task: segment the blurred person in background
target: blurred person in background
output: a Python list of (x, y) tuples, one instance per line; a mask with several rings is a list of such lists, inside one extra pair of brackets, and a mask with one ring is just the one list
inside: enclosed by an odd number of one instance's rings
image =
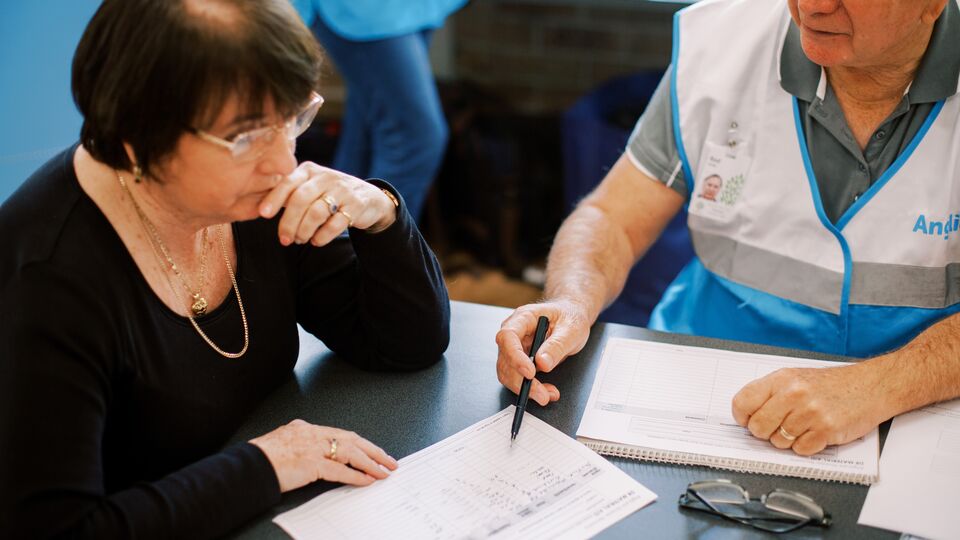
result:
[(465, 4), (467, 0), (293, 0), (301, 15), (335, 63), (346, 84), (347, 95), (341, 136), (333, 163), (334, 168), (361, 178), (387, 178), (403, 197), (412, 216), (419, 219), (430, 187), (442, 162), (448, 138), (448, 130), (430, 65), (429, 48), (433, 33), (449, 15)]

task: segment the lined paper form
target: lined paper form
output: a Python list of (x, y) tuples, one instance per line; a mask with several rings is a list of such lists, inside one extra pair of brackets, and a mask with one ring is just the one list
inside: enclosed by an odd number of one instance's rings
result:
[(747, 383), (784, 367), (819, 368), (837, 366), (835, 362), (738, 352), (617, 338), (607, 341), (596, 378), (576, 436), (585, 444), (601, 453), (658, 461), (703, 465), (724, 469), (869, 484), (877, 477), (879, 437), (876, 428), (863, 438), (841, 446), (830, 446), (814, 456), (805, 457), (773, 447), (769, 442), (753, 437), (747, 429), (738, 425), (731, 414), (732, 397)]
[(956, 511), (956, 499), (957, 483), (960, 478), (960, 399), (929, 406), (894, 418), (887, 436), (880, 462), (881, 480), (870, 488), (857, 523), (911, 534), (935, 540), (957, 538), (960, 527), (960, 518)]
[(514, 407), (510, 407), (442, 441), (400, 460), (400, 466), (389, 478), (366, 487), (345, 486), (323, 494), (298, 508), (275, 517), (274, 521), (296, 540), (320, 538), (368, 539), (405, 537), (429, 539), (484, 538), (588, 538), (655, 500), (656, 495), (586, 447), (527, 412), (520, 434), (511, 448), (510, 431)]

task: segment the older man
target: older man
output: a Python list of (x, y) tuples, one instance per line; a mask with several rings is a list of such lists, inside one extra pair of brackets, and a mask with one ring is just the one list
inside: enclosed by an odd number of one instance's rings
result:
[[(733, 400), (734, 418), (758, 437), (805, 455), (855, 439), (896, 414), (960, 395), (960, 301), (960, 110), (960, 9), (954, 0), (705, 0), (681, 12), (676, 18), (673, 64), (620, 159), (602, 183), (563, 224), (550, 255), (545, 301), (520, 308), (504, 322), (499, 335), (498, 377), (505, 386), (517, 392), (522, 378), (536, 375), (523, 350), (541, 313), (551, 318), (551, 334), (536, 357), (537, 368), (546, 372), (582, 348), (599, 311), (619, 293), (628, 271), (686, 201), (696, 256), (669, 288), (651, 318), (650, 328), (871, 358), (838, 368), (782, 370), (746, 385)], [(725, 179), (723, 204), (703, 203), (703, 180), (715, 174)], [(542, 405), (560, 398), (557, 387), (535, 381), (529, 396)], [(724, 47), (715, 47), (716, 35), (723, 35)]]

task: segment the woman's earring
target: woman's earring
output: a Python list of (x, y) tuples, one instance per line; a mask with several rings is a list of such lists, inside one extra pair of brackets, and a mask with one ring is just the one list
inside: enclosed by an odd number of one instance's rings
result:
[(141, 181), (143, 176), (143, 172), (141, 167), (140, 166), (135, 164), (133, 167), (133, 171), (135, 183), (140, 183)]

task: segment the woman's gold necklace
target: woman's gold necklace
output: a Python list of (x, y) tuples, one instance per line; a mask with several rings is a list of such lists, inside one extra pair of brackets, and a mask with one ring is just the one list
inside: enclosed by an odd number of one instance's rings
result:
[[(205, 255), (209, 229), (205, 228), (202, 237), (200, 282), (200, 286), (196, 292), (191, 289), (163, 243), (156, 228), (143, 212), (123, 178), (117, 170), (117, 177), (120, 184), (129, 197), (144, 228), (152, 238), (150, 244), (155, 256), (160, 262), (164, 259), (187, 291), (193, 301), (188, 303), (188, 319), (203, 340), (220, 355), (231, 359), (238, 358), (244, 355), (248, 348), (249, 342), (249, 329), (236, 278), (227, 252), (222, 225), (217, 226), (217, 234), (222, 253), (238, 303), (244, 334), (244, 344), (242, 350), (236, 353), (227, 352), (218, 347), (202, 330), (195, 320), (195, 316), (202, 316), (206, 311), (208, 304), (205, 298), (201, 294), (205, 279)], [(175, 296), (180, 297), (168, 273), (163, 272), (168, 284)]]

